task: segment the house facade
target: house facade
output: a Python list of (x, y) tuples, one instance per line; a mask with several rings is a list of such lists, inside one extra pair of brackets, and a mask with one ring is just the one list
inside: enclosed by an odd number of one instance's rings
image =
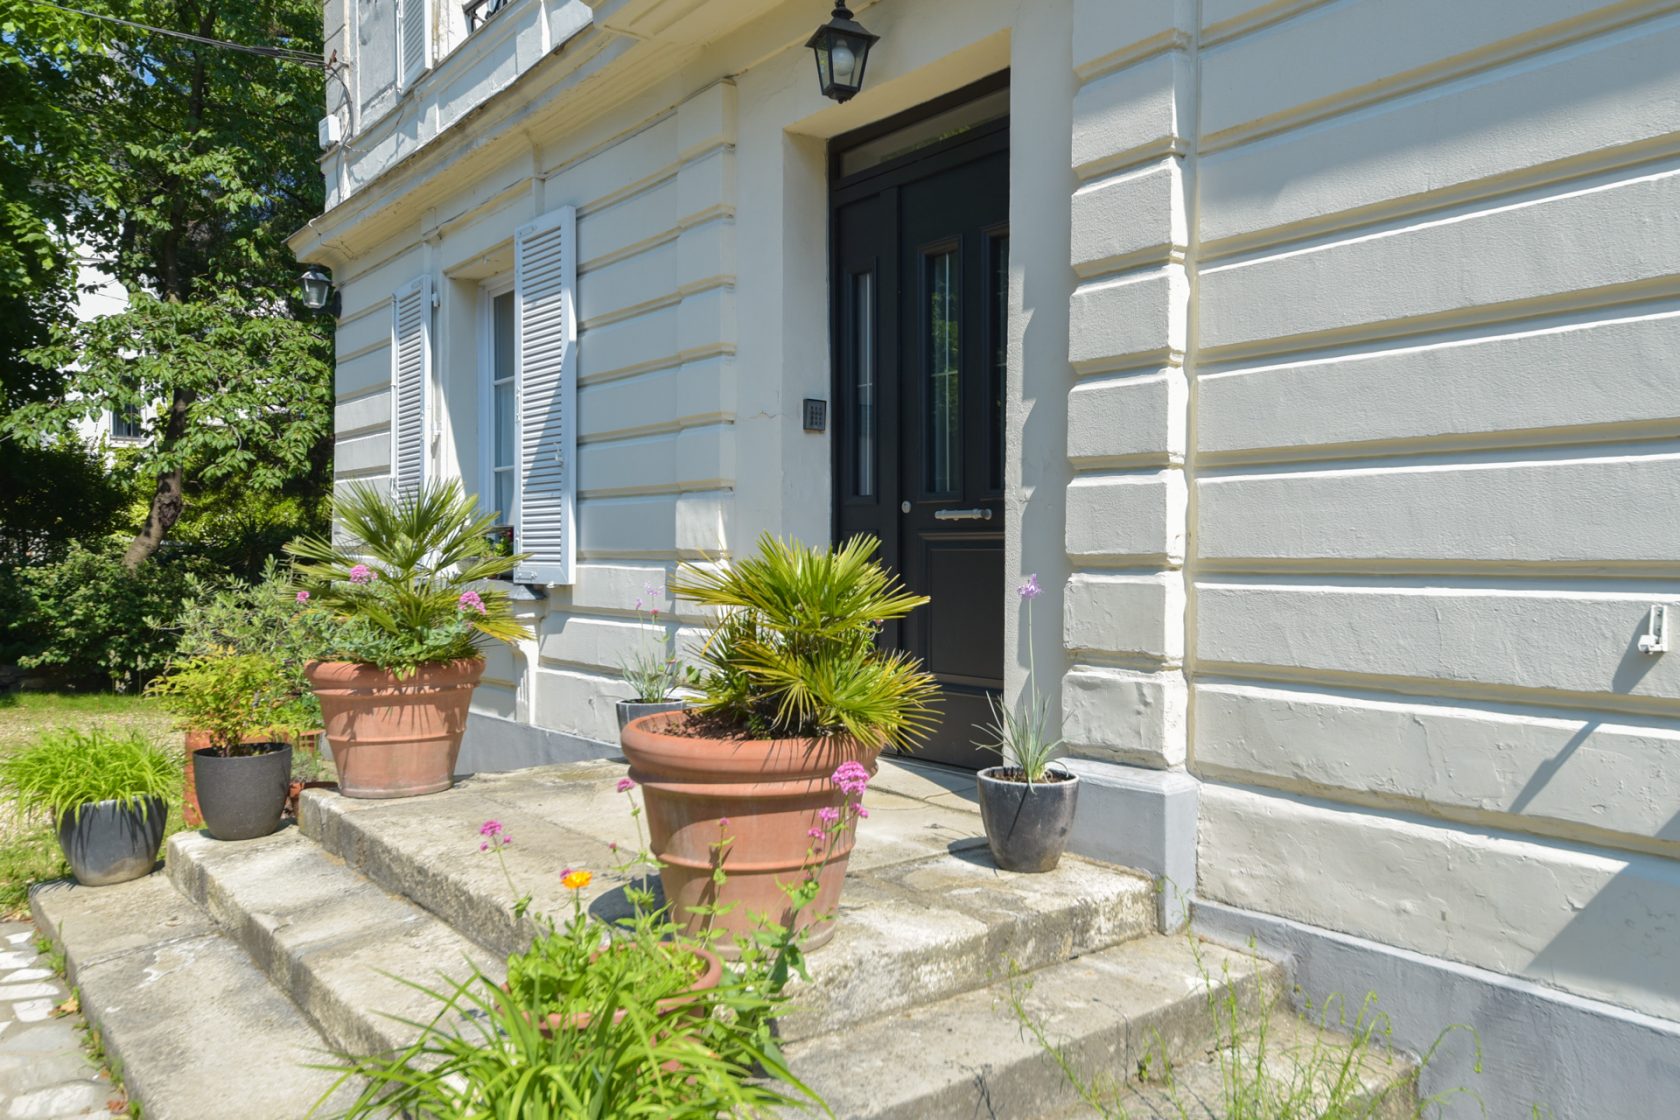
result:
[[(662, 590), (677, 562), (727, 558), (767, 533), (825, 542), (865, 531), (931, 607), (885, 639), (922, 655), (948, 694), (933, 759), (973, 766), (971, 727), (989, 689), (1017, 696), (1033, 663), (1084, 785), (1075, 849), (1163, 877), (1163, 919), (1290, 954), (1308, 995), (1378, 993), (1402, 1044), (1420, 1051), (1454, 1022), (1479, 1031), (1486, 1073), (1448, 1046), (1425, 1088), (1476, 1087), (1492, 1116), (1658, 1117), (1680, 1100), (1680, 613), (1680, 500), (1680, 4), (1658, 0), (875, 0), (852, 11), (877, 36), (860, 94), (841, 105), (822, 96), (807, 39), (830, 11), (816, 0), (327, 0), (327, 211), (292, 239), (299, 259), (330, 268), (339, 290), (336, 471), (341, 482), (458, 478), (507, 521), (530, 560), (516, 585), (536, 638), (492, 657), (467, 746), (474, 765), (503, 767), (614, 749), (617, 663), (647, 635), (634, 604), (652, 599), (679, 649), (697, 626)], [(1032, 572), (1044, 589), (1030, 631), (1014, 586)]]

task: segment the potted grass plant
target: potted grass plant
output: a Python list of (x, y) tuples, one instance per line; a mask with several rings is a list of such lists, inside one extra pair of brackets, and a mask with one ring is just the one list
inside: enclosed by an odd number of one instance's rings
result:
[(196, 780), (196, 798), (207, 832), (218, 841), (239, 841), (269, 835), (278, 828), (290, 790), (294, 742), (318, 717), (311, 697), (299, 693), (280, 660), (272, 654), (212, 651), (178, 662), (149, 688), (180, 721), (178, 726), (202, 733), (208, 745), (192, 751), (189, 763)]
[(101, 731), (86, 734), (67, 730), (46, 733), (34, 744), (0, 761), (0, 797), (9, 801), (17, 815), (47, 813), (54, 819), (58, 842), (79, 884), (103, 887), (148, 875), (156, 864), (167, 821), (168, 805), (180, 791), (179, 759), (135, 734), (120, 736)]
[[(710, 630), (699, 653), (699, 695), (690, 710), (644, 716), (628, 723), (621, 737), (632, 780), (642, 786), (654, 851), (672, 916), (692, 934), (716, 930), (728, 940), (750, 938), (758, 921), (806, 930), (808, 949), (830, 938), (855, 831), (827, 826), (864, 815), (860, 799), (882, 748), (909, 749), (930, 731), (937, 685), (914, 657), (882, 649), (875, 641), (881, 621), (903, 617), (928, 600), (906, 592), (875, 558), (876, 540), (861, 536), (834, 550), (786, 543), (765, 535), (753, 556), (715, 567), (684, 566), (672, 587), (677, 596), (714, 611)], [(790, 884), (808, 880), (814, 895), (802, 906), (789, 893)]]
[(365, 483), (344, 487), (335, 497), (335, 538), (305, 537), (288, 544), (301, 589), (297, 592), (325, 652), (303, 669), (319, 702), (342, 794), (360, 798), (398, 798), (449, 789), (473, 692), (485, 669), (481, 646), (490, 641), (516, 641), (530, 634), (513, 616), (507, 592), (487, 584), (525, 559), (520, 555), (497, 555), (485, 542), (495, 523), (453, 479), (388, 496)]
[(676, 689), (695, 682), (695, 674), (670, 651), (668, 639), (661, 624), (658, 605), (663, 593), (650, 583), (643, 588), (647, 600), (637, 599), (635, 610), (642, 624), (640, 641), (636, 649), (620, 662), (620, 672), (633, 697), (616, 702), (616, 712), (620, 733), (632, 719), (646, 715), (682, 709), (688, 706), (688, 701), (675, 697)]
[[(1051, 766), (1063, 742), (1048, 734), (1048, 704), (1036, 689), (1036, 674), (1029, 641), (1029, 669), (1026, 688), (1013, 709), (997, 697), (990, 698), (994, 721), (982, 729), (985, 738), (976, 745), (1001, 754), (1003, 764), (978, 771), (977, 780), (983, 824), (993, 858), (1001, 869), (1022, 872), (1045, 872), (1055, 868), (1065, 850), (1077, 806), (1080, 782), (1076, 774)], [(1026, 613), (1025, 632), (1030, 636), (1032, 628), (1032, 601), (1041, 592), (1034, 573), (1017, 589)]]

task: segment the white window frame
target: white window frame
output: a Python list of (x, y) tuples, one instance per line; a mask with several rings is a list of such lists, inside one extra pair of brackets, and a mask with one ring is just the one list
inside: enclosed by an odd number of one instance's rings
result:
[[(515, 290), (515, 275), (509, 272), (480, 284), (479, 293), (478, 331), (479, 335), (479, 375), (477, 379), (479, 410), (479, 456), (481, 504), (484, 509), (496, 508), (495, 417), (495, 365), (494, 300), (500, 296), (513, 294)], [(513, 433), (514, 451), (512, 467), (512, 509), (504, 511), (505, 523), (514, 527), (516, 542), (518, 537), (520, 493), (520, 403), (517, 370), (518, 325), (516, 305), (514, 370), (509, 379), (512, 383), (515, 409)]]

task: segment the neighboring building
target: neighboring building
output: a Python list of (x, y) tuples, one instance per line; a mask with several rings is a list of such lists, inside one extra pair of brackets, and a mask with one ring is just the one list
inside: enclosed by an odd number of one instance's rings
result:
[[(129, 301), (124, 286), (102, 268), (103, 262), (91, 256), (85, 247), (78, 250), (77, 259), (77, 290), (76, 319), (84, 323), (125, 310)], [(83, 442), (91, 448), (138, 443), (144, 439), (143, 416), (118, 414), (106, 410), (96, 419), (85, 419), (78, 422), (77, 429)]]
[[(817, 0), (522, 0), (482, 6), (327, 0), (327, 46), (346, 66), (327, 87), (346, 139), (323, 157), (329, 209), (291, 242), (339, 283), (337, 471), (342, 480), (457, 476), (519, 527), (537, 639), (494, 659), (469, 748), (483, 766), (611, 748), (616, 663), (640, 636), (631, 604), (680, 561), (730, 555), (765, 531), (821, 541), (867, 529), (931, 607), (891, 639), (926, 657), (953, 697), (936, 758), (972, 763), (967, 724), (988, 688), (1020, 690), (1031, 647), (1086, 785), (1076, 846), (1194, 887), (1199, 925), (1291, 951), (1308, 991), (1378, 992), (1413, 1048), (1453, 1021), (1476, 1025), (1487, 1048), (1485, 1078), (1449, 1057), (1430, 1087), (1477, 1083), (1495, 1117), (1659, 1117), (1680, 1100), (1680, 616), (1667, 654), (1639, 651), (1654, 605), (1680, 604), (1680, 22), (1669, 0), (879, 0), (855, 12), (879, 36), (861, 96), (841, 106), (821, 98), (806, 38), (829, 14)], [(1029, 636), (1012, 587), (1033, 571), (1046, 589)], [(828, 401), (827, 431), (806, 431), (805, 401)]]

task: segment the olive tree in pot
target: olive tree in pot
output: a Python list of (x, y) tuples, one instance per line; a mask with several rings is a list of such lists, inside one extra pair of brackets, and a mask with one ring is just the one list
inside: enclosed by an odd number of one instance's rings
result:
[(632, 781), (642, 786), (651, 836), (672, 918), (694, 936), (719, 935), (722, 954), (756, 935), (759, 922), (807, 932), (806, 948), (818, 948), (831, 934), (858, 817), (866, 815), (860, 800), (883, 747), (909, 748), (929, 731), (937, 685), (914, 658), (876, 644), (879, 622), (902, 617), (928, 600), (908, 593), (874, 558), (877, 541), (861, 536), (834, 550), (785, 543), (765, 535), (755, 555), (719, 567), (684, 567), (672, 587), (676, 595), (717, 612), (700, 653), (699, 696), (690, 710), (644, 716), (629, 722), (621, 738)]
[(621, 675), (633, 694), (632, 698), (618, 701), (615, 707), (620, 734), (631, 721), (642, 716), (684, 709), (690, 702), (674, 696), (678, 688), (697, 683), (697, 674), (678, 659), (670, 649), (670, 640), (661, 624), (658, 604), (663, 597), (663, 591), (651, 584), (643, 586), (646, 600), (638, 599), (634, 608), (643, 622), (641, 641), (638, 648), (620, 662)]
[(178, 662), (150, 688), (178, 718), (180, 728), (202, 732), (209, 745), (193, 751), (189, 763), (195, 776), (196, 796), (206, 830), (218, 841), (240, 841), (269, 835), (278, 828), (290, 790), (294, 740), (318, 719), (312, 698), (298, 692), (279, 658), (269, 653), (205, 653)]
[(1029, 669), (1026, 688), (1014, 709), (992, 697), (993, 723), (983, 729), (986, 738), (976, 745), (1001, 753), (1004, 764), (980, 770), (977, 781), (983, 823), (993, 859), (1001, 869), (1020, 872), (1045, 872), (1055, 868), (1065, 850), (1077, 806), (1080, 781), (1076, 774), (1050, 766), (1062, 742), (1048, 736), (1048, 704), (1037, 692), (1035, 666), (1031, 655), (1032, 601), (1041, 592), (1034, 573), (1017, 589), (1026, 611), (1025, 633), (1029, 636)]
[(342, 488), (335, 497), (336, 538), (302, 537), (288, 545), (302, 589), (296, 593), (326, 652), (304, 669), (320, 705), (342, 794), (360, 798), (397, 798), (450, 789), (472, 694), (484, 670), (483, 643), (528, 638), (531, 632), (514, 618), (507, 593), (487, 582), (514, 569), (524, 555), (496, 555), (485, 539), (495, 523), (453, 479), (400, 491), (389, 497), (365, 483)]
[(0, 796), (10, 801), (17, 815), (48, 813), (54, 818), (58, 842), (79, 884), (102, 887), (148, 875), (156, 864), (167, 821), (168, 805), (179, 794), (180, 770), (178, 758), (132, 733), (120, 737), (101, 731), (85, 734), (67, 730), (47, 733), (35, 744), (0, 761)]

